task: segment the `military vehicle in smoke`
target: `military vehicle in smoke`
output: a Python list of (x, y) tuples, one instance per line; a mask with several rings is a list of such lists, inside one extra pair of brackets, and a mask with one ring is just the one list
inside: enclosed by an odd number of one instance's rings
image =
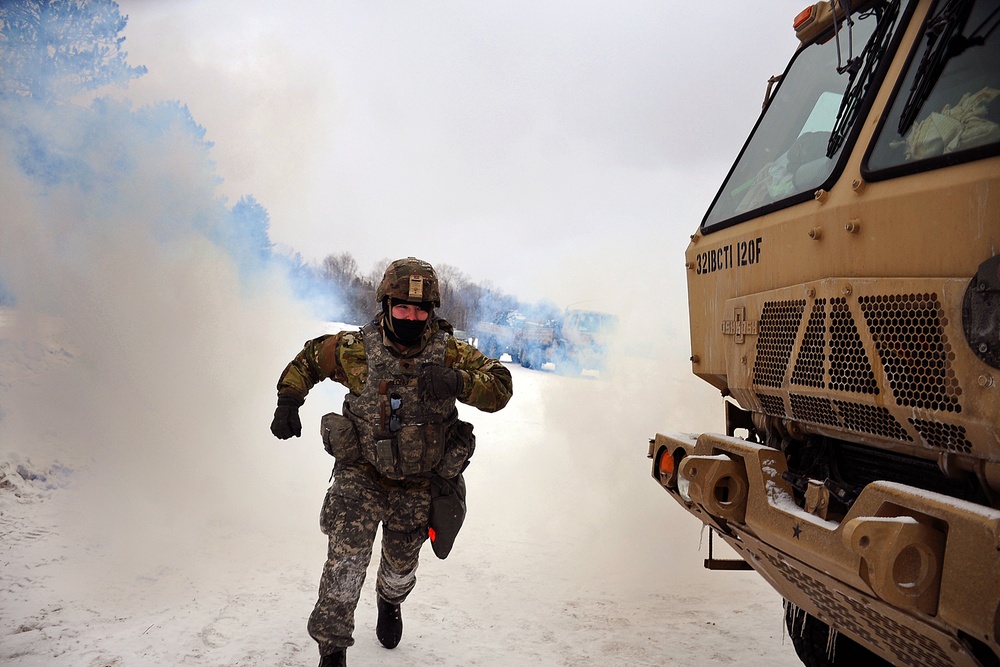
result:
[(610, 314), (593, 310), (567, 309), (563, 315), (556, 320), (542, 324), (526, 323), (520, 334), (518, 356), (522, 367), (539, 369), (548, 363), (552, 363), (556, 371), (565, 374), (577, 374), (584, 370), (603, 371), (607, 360), (608, 348), (618, 328), (618, 318)]
[(518, 312), (512, 312), (507, 314), (503, 323), (484, 321), (476, 322), (470, 332), (472, 338), (477, 348), (485, 354), (494, 358), (499, 358), (506, 353), (516, 364), (519, 360), (519, 339), (526, 320)]
[(995, 0), (836, 0), (808, 6), (793, 22), (801, 44), (781, 77), (775, 78), (758, 121), (687, 249), (692, 372), (723, 392), (726, 413), (726, 434), (656, 434), (649, 446), (653, 477), (676, 501), (728, 543), (740, 559), (717, 559), (709, 540), (708, 568), (755, 569), (786, 599), (785, 618), (796, 652), (806, 665), (999, 665), (1000, 661), (1000, 253), (1000, 34), (1000, 8)]
[(479, 349), (489, 356), (498, 357), (506, 353), (514, 363), (520, 363), (524, 368), (541, 369), (547, 364), (552, 364), (557, 372), (565, 374), (579, 374), (583, 369), (600, 371), (605, 368), (609, 344), (617, 330), (619, 320), (616, 316), (599, 311), (570, 308), (559, 317), (540, 323), (531, 322), (516, 312), (507, 315), (506, 324), (478, 322), (472, 331)]

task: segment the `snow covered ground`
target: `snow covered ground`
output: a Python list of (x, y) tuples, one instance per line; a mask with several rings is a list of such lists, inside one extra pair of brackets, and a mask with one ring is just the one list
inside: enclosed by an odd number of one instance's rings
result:
[[(304, 438), (279, 442), (268, 433), (275, 378), (304, 339), (324, 332), (308, 322), (291, 333), (239, 342), (257, 353), (240, 369), (214, 365), (203, 379), (191, 374), (209, 362), (179, 340), (154, 350), (162, 358), (154, 367), (97, 373), (93, 356), (51, 321), (0, 311), (0, 664), (12, 667), (72, 665), (90, 667), (143, 665), (310, 666), (317, 663), (315, 646), (305, 631), (326, 547), (316, 524), (331, 465), (318, 439), (318, 415), (339, 405), (339, 387), (317, 386), (303, 410)], [(705, 552), (699, 525), (649, 478), (646, 443), (656, 431), (705, 428), (722, 409), (717, 393), (650, 358), (622, 357), (609, 378), (569, 378), (510, 365), (516, 394), (506, 410), (490, 415), (467, 409), (462, 414), (476, 424), (478, 450), (468, 471), (470, 513), (451, 557), (441, 562), (425, 547), (415, 591), (403, 607), (404, 637), (398, 649), (386, 652), (374, 637), (374, 563), (357, 614), (356, 645), (348, 653), (350, 665), (447, 666), (728, 665), (781, 667), (799, 664), (782, 627), (781, 599), (753, 573), (709, 572), (700, 568)]]

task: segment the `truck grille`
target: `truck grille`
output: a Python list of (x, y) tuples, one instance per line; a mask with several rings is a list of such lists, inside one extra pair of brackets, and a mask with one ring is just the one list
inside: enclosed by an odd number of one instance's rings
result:
[(819, 286), (828, 294), (813, 299), (763, 299), (759, 303), (759, 327), (750, 379), (759, 408), (767, 415), (893, 440), (956, 453), (972, 453), (973, 446), (965, 427), (936, 420), (937, 412), (944, 419), (962, 412), (962, 390), (953, 367), (954, 353), (944, 329), (948, 324), (939, 297), (934, 291), (891, 294), (880, 292), (849, 296), (852, 288), (836, 281), (827, 281)]

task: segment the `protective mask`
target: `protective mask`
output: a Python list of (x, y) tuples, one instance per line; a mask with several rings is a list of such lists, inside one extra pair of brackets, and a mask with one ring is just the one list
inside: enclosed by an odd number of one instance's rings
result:
[(430, 319), (424, 320), (406, 320), (393, 317), (392, 318), (390, 300), (386, 299), (383, 303), (383, 311), (385, 315), (386, 329), (387, 336), (394, 342), (406, 346), (411, 346), (419, 342), (423, 334)]

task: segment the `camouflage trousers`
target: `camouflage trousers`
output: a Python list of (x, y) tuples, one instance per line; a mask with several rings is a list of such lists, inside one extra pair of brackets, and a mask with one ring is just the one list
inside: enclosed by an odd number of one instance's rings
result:
[(365, 461), (357, 463), (335, 465), (333, 483), (327, 493), (321, 514), (320, 527), (329, 538), (328, 554), (320, 582), (318, 600), (308, 622), (308, 630), (324, 655), (353, 645), (354, 616), (373, 551), (377, 527), (382, 524), (381, 554), (376, 583), (377, 595), (390, 602), (400, 604), (415, 586), (419, 552), (427, 535), (430, 501), (429, 479), (417, 477), (396, 481), (382, 477)]

